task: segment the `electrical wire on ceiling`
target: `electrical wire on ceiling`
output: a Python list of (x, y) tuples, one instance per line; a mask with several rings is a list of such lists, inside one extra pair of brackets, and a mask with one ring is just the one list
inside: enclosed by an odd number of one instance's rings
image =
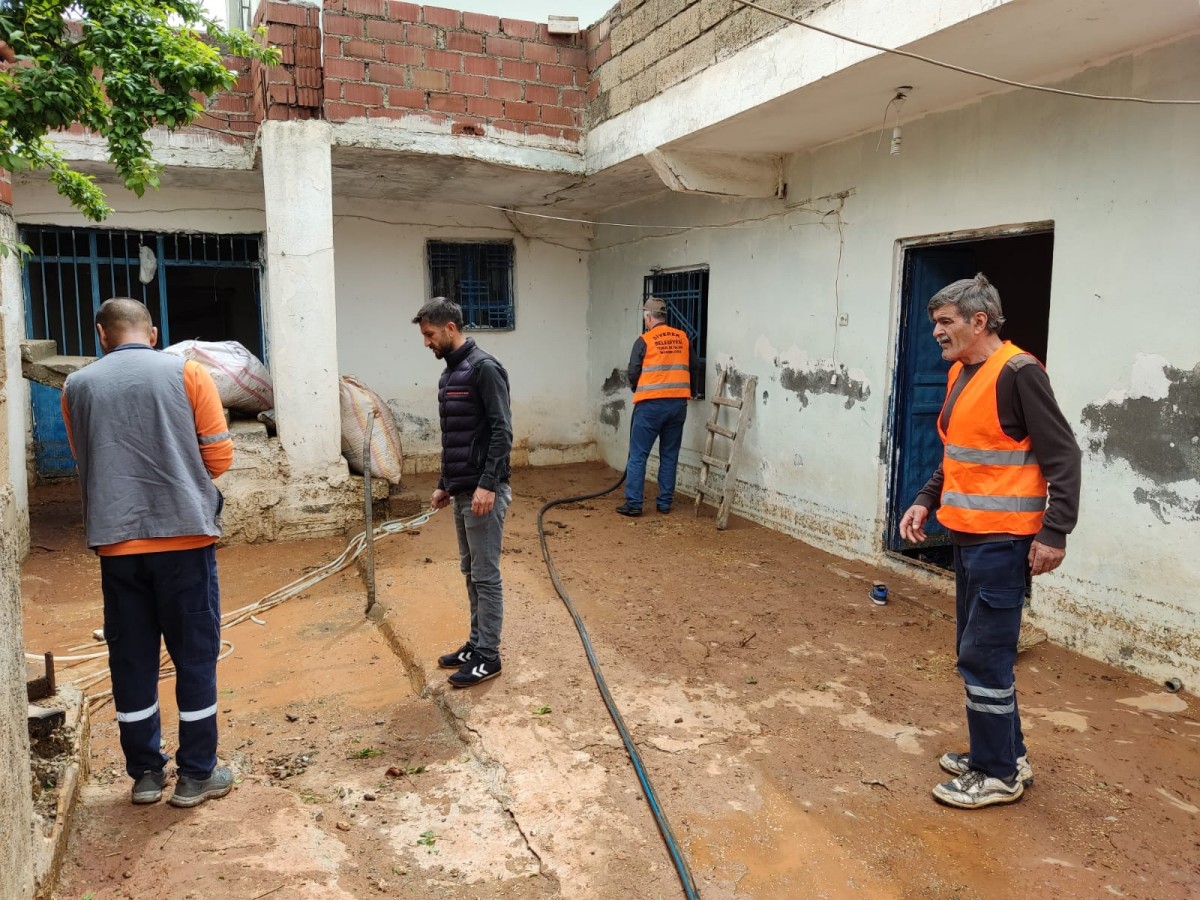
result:
[[(675, 233), (697, 230), (734, 230), (758, 227), (758, 223), (764, 223), (799, 212), (809, 212), (825, 217), (833, 211), (801, 206), (795, 206), (765, 215), (740, 219), (724, 223), (692, 225), (670, 225), (627, 223), (599, 221), (524, 211), (513, 208), (484, 204), (471, 204), (485, 208), (499, 211), (509, 214), (585, 225), (657, 230), (668, 230)], [(820, 221), (802, 224), (822, 224)]]
[(1200, 99), (1158, 99), (1130, 96), (1094, 94), (1027, 83), (960, 66), (909, 51), (884, 46), (829, 30), (809, 23), (787, 14), (770, 9), (750, 0), (735, 0), (740, 4), (802, 27), (836, 39), (881, 52), (899, 56), (952, 71), (1017, 88), (1083, 99), (1138, 103), (1154, 105), (1175, 105), (1200, 106)]

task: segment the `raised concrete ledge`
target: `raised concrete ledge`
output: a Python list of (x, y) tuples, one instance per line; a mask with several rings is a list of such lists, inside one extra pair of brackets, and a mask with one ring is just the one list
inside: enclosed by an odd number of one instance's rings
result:
[[(232, 141), (215, 133), (198, 130), (185, 130), (170, 132), (164, 129), (155, 128), (148, 132), (153, 158), (168, 167), (244, 170), (252, 170), (256, 167), (257, 143), (253, 135), (248, 135), (244, 141)], [(110, 164), (106, 140), (92, 133), (80, 134), (59, 131), (50, 135), (51, 142), (68, 161)]]
[(580, 175), (585, 172), (582, 154), (559, 149), (506, 142), (493, 137), (463, 136), (451, 134), (446, 126), (416, 117), (386, 125), (351, 122), (333, 125), (333, 142), (335, 146), (353, 147), (459, 158), (530, 170)]
[[(655, 149), (744, 153), (798, 153), (880, 129), (884, 108), (901, 84), (915, 87), (902, 109), (905, 123), (1017, 88), (910, 60), (787, 23), (784, 27), (726, 57), (706, 58), (711, 48), (697, 49), (697, 74), (600, 124), (589, 132), (585, 157), (589, 175)], [(1196, 33), (1195, 7), (1184, 4), (1135, 4), (1096, 0), (1085, 18), (1074, 0), (911, 0), (898, 16), (896, 4), (883, 0), (836, 0), (800, 20), (833, 32), (887, 48), (904, 49), (1031, 84), (1056, 84), (1083, 70)], [(1140, 95), (1136, 80), (1127, 90)]]
[[(701, 72), (590, 130), (585, 157), (587, 173), (592, 174), (723, 122), (763, 104), (819, 82), (881, 53), (786, 23), (783, 28), (707, 67)], [(841, 0), (801, 18), (833, 31), (885, 46), (902, 47), (1015, 0), (915, 0), (905, 5), (903, 16), (896, 15), (896, 6), (886, 0)], [(890, 82), (881, 82), (879, 90), (885, 104)], [(878, 120), (879, 109), (871, 113)]]
[(22, 374), (26, 379), (58, 390), (62, 389), (68, 376), (75, 371), (95, 361), (98, 357), (82, 356), (61, 356), (56, 353), (57, 345), (54, 340), (28, 340), (20, 342)]

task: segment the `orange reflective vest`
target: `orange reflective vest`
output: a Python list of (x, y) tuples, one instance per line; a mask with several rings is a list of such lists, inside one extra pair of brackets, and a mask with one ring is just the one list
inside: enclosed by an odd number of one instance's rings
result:
[(684, 332), (670, 327), (663, 323), (640, 335), (646, 346), (640, 377), (632, 398), (635, 404), (644, 400), (666, 398), (678, 398), (691, 399), (691, 389), (688, 338)]
[[(944, 478), (938, 520), (949, 529), (976, 534), (1003, 533), (1021, 535), (1036, 534), (1041, 528), (1047, 496), (1046, 483), (1028, 437), (1017, 442), (1004, 433), (1000, 423), (996, 393), (999, 375), (1008, 361), (1024, 351), (1006, 340), (983, 364), (957, 397), (946, 430), (941, 429), (942, 415), (938, 420), (938, 430), (944, 444), (943, 472)], [(950, 369), (947, 385), (947, 400), (964, 366), (957, 361)]]

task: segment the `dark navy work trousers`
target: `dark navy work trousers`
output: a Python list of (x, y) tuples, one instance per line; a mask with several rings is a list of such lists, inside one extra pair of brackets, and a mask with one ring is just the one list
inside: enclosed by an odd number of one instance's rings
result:
[(970, 766), (994, 777), (1008, 780), (1016, 774), (1016, 758), (1026, 754), (1015, 689), (1015, 662), (1026, 588), (1027, 557), (1033, 537), (954, 547), (954, 565), (956, 577), (957, 663), (966, 689), (966, 710), (970, 742)]
[(658, 493), (655, 504), (660, 510), (671, 508), (675, 488), (677, 468), (687, 410), (687, 400), (683, 398), (657, 398), (634, 403), (625, 488), (626, 504), (635, 509), (641, 510), (647, 461), (656, 439), (659, 443)]
[(109, 650), (109, 663), (121, 743), (129, 776), (137, 778), (147, 771), (161, 771), (170, 758), (161, 749), (162, 736), (158, 698), (161, 637), (176, 669), (175, 689), (179, 715), (179, 747), (176, 759), (179, 774), (196, 779), (207, 779), (217, 763), (217, 716), (216, 664), (220, 646), (220, 607), (215, 546), (199, 549), (101, 557), (102, 590), (104, 599), (104, 632)]

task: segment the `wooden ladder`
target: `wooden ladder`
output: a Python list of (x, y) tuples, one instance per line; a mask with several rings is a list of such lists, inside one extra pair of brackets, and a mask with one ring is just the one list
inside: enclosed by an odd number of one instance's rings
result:
[[(750, 376), (745, 377), (740, 398), (726, 396), (727, 370), (723, 368), (719, 375), (711, 412), (706, 425), (708, 434), (701, 460), (701, 466), (695, 501), (695, 514), (698, 515), (703, 500), (707, 498), (717, 505), (716, 525), (720, 531), (726, 528), (733, 495), (736, 466), (746, 430), (749, 424), (756, 394), (756, 377)], [(739, 411), (736, 427), (732, 431), (718, 423), (722, 407), (731, 407)], [(718, 434), (732, 443), (727, 460), (714, 455), (714, 442)], [(717, 490), (709, 484), (710, 475), (715, 469), (723, 473), (724, 477), (721, 489)]]

